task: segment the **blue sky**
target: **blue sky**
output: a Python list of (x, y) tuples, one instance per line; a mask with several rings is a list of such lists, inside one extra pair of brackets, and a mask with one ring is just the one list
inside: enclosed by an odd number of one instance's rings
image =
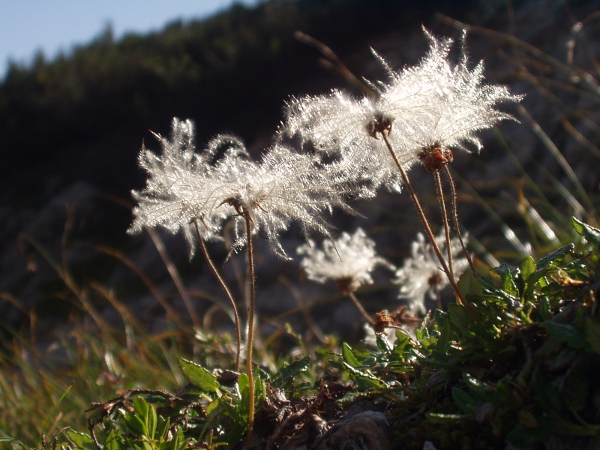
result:
[[(17, 62), (29, 63), (37, 50), (42, 50), (47, 58), (51, 58), (61, 51), (68, 52), (74, 45), (87, 43), (100, 33), (110, 23), (117, 39), (127, 32), (141, 33), (161, 29), (165, 24), (179, 18), (187, 19), (207, 17), (237, 2), (233, 0), (178, 0), (174, 1), (160, 0), (0, 0), (0, 79), (5, 75), (9, 58)], [(237, 0), (238, 3), (255, 4), (257, 0)]]

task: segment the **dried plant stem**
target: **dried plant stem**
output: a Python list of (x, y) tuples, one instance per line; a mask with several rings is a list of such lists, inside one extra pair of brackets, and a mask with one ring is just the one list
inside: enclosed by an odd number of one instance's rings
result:
[(352, 291), (348, 291), (348, 295), (355, 305), (359, 310), (363, 316), (371, 325), (375, 325), (375, 322), (367, 312), (362, 305), (358, 299)]
[(442, 269), (448, 278), (457, 299), (458, 303), (464, 306), (475, 321), (479, 322), (479, 319), (460, 291), (455, 280), (450, 274), (448, 267), (436, 241), (428, 221), (421, 206), (415, 191), (409, 178), (398, 158), (394, 150), (388, 135), (389, 131), (385, 130), (380, 133), (386, 145), (400, 172), (402, 179), (408, 190), (423, 226), (433, 248), (442, 266)]
[(362, 91), (368, 96), (374, 96), (375, 92), (363, 81), (354, 75), (343, 63), (332, 49), (318, 40), (300, 31), (296, 31), (293, 36), (300, 41), (317, 49), (326, 59), (320, 61), (321, 65), (327, 69), (331, 70), (338, 73), (350, 83)]
[(199, 328), (199, 321), (193, 308), (191, 300), (183, 284), (183, 281), (179, 275), (179, 273), (169, 256), (163, 242), (156, 231), (150, 227), (144, 227), (150, 236), (159, 254), (178, 290), (191, 317), (194, 328)]
[(446, 246), (446, 251), (448, 259), (448, 267), (450, 276), (454, 279), (455, 278), (451, 245), (450, 240), (450, 228), (447, 211), (443, 194), (443, 188), (441, 179), (439, 171), (433, 174), (436, 183), (437, 189), (437, 194), (438, 200), (440, 204), (442, 216), (442, 220), (444, 227)]
[(467, 250), (463, 240), (458, 219), (457, 206), (457, 197), (455, 185), (449, 166), (446, 163), (443, 167), (447, 176), (451, 192), (451, 199), (452, 215), (456, 232), (458, 237), (464, 254), (475, 276), (477, 275), (471, 256)]
[(240, 368), (241, 348), (242, 344), (241, 337), (241, 329), (239, 316), (236, 304), (230, 291), (217, 269), (209, 255), (206, 245), (201, 235), (198, 224), (197, 219), (193, 219), (193, 224), (194, 223), (199, 243), (205, 258), (209, 266), (225, 293), (231, 305), (234, 315), (237, 338), (236, 367), (236, 371), (239, 372)]
[(250, 449), (254, 422), (255, 404), (255, 391), (252, 361), (254, 333), (255, 297), (255, 273), (253, 249), (252, 230), (252, 220), (248, 211), (244, 210), (242, 214), (245, 220), (246, 227), (247, 241), (248, 267), (248, 279), (250, 291), (250, 302), (248, 310), (248, 317), (247, 322), (248, 326), (247, 349), (247, 373), (249, 384), (248, 426), (247, 437), (247, 448)]

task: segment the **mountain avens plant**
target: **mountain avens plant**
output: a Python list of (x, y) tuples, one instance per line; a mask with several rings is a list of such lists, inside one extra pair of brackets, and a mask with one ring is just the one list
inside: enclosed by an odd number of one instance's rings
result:
[[(236, 303), (210, 259), (203, 240), (221, 240), (224, 224), (232, 220), (235, 237), (232, 252), (246, 247), (250, 304), (247, 317), (246, 370), (249, 393), (248, 399), (247, 444), (251, 444), (255, 407), (255, 384), (252, 358), (255, 327), (255, 273), (253, 236), (263, 230), (276, 254), (288, 258), (278, 236), (293, 221), (299, 223), (305, 232), (318, 231), (329, 237), (330, 228), (321, 215), (338, 207), (351, 211), (345, 200), (345, 193), (372, 197), (380, 184), (398, 192), (404, 184), (409, 191), (441, 268), (454, 290), (458, 302), (465, 306), (474, 320), (480, 320), (456, 284), (457, 265), (453, 264), (454, 244), (451, 240), (438, 172), (454, 158), (450, 148), (465, 149), (464, 143), (473, 144), (478, 151), (482, 146), (475, 133), (511, 116), (494, 108), (500, 101), (518, 101), (521, 97), (510, 94), (506, 87), (484, 84), (482, 63), (469, 70), (465, 51), (458, 65), (448, 61), (452, 40), (437, 40), (425, 30), (431, 48), (419, 65), (395, 72), (375, 53), (390, 75), (390, 82), (369, 83), (372, 94), (358, 100), (341, 91), (334, 91), (328, 95), (293, 99), (287, 104), (286, 117), (273, 146), (265, 151), (258, 162), (252, 159), (244, 146), (237, 138), (226, 135), (215, 137), (201, 153), (195, 151), (192, 121), (174, 119), (171, 140), (156, 135), (163, 147), (162, 155), (156, 155), (143, 147), (139, 164), (149, 174), (146, 189), (132, 192), (138, 203), (130, 232), (137, 233), (145, 227), (162, 226), (172, 232), (183, 230), (193, 255), (197, 239), (211, 267), (227, 294), (235, 314), (238, 339), (237, 369), (240, 361), (241, 335)], [(298, 250), (308, 256), (302, 263), (310, 278), (320, 281), (332, 277), (344, 293), (349, 295), (369, 323), (376, 325), (353, 293), (357, 287), (370, 281), (370, 272), (376, 264), (391, 265), (374, 254), (374, 243), (359, 229), (353, 238), (345, 232), (338, 241), (326, 241), (323, 252), (314, 249), (312, 241)], [(443, 255), (406, 172), (417, 162), (436, 176), (444, 225), (447, 257)], [(283, 145), (282, 135), (299, 136), (302, 145), (310, 143), (317, 152), (307, 153)], [(433, 292), (439, 284), (436, 272), (429, 271), (427, 280)], [(412, 274), (407, 266), (399, 271), (397, 280), (404, 283)], [(414, 310), (424, 311), (419, 300), (414, 300)]]
[(367, 312), (354, 293), (361, 285), (374, 283), (371, 274), (376, 266), (380, 265), (392, 270), (396, 268), (383, 258), (376, 255), (374, 241), (368, 238), (364, 231), (359, 227), (353, 235), (343, 232), (340, 238), (333, 240), (324, 240), (322, 250), (316, 249), (315, 244), (312, 240), (297, 248), (297, 253), (305, 256), (301, 262), (301, 266), (305, 271), (309, 279), (322, 283), (329, 280), (335, 281), (339, 289), (344, 295), (348, 295), (364, 317), (369, 323), (374, 324), (374, 320)]

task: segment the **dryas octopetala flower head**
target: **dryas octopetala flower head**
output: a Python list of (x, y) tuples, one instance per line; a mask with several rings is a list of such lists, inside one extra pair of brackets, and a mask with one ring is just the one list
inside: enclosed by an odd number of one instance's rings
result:
[(295, 153), (283, 146), (276, 145), (263, 154), (260, 163), (245, 159), (231, 157), (227, 154), (212, 170), (206, 187), (212, 194), (210, 210), (218, 215), (220, 207), (227, 205), (232, 206), (236, 213), (229, 216), (235, 221), (235, 234), (234, 249), (246, 245), (245, 213), (249, 215), (252, 225), (253, 234), (263, 230), (278, 255), (288, 258), (279, 241), (279, 233), (287, 229), (292, 221), (296, 221), (300, 224), (305, 235), (312, 231), (318, 231), (328, 236), (330, 227), (323, 217), (323, 213), (332, 211), (333, 206), (352, 211), (343, 201), (344, 188), (330, 180), (324, 171), (318, 170), (318, 160), (308, 155)]
[(143, 228), (161, 226), (176, 234), (181, 228), (194, 253), (195, 236), (191, 221), (198, 218), (203, 221), (203, 239), (218, 239), (222, 221), (227, 215), (208, 214), (205, 192), (199, 188), (208, 176), (210, 152), (200, 154), (195, 152), (193, 123), (189, 120), (183, 121), (173, 118), (170, 140), (155, 133), (162, 147), (162, 152), (159, 156), (143, 146), (139, 156), (140, 167), (148, 173), (145, 190), (131, 192), (138, 204), (133, 208), (134, 220), (128, 232), (134, 234), (141, 232)]
[(223, 225), (226, 220), (234, 220), (234, 250), (246, 244), (245, 217), (250, 217), (253, 234), (264, 231), (277, 254), (286, 256), (279, 240), (279, 233), (287, 228), (292, 221), (298, 221), (306, 232), (316, 230), (329, 235), (329, 226), (321, 215), (336, 206), (350, 210), (343, 201), (343, 188), (331, 181), (324, 171), (318, 170), (319, 161), (308, 155), (294, 153), (279, 144), (264, 153), (260, 162), (253, 161), (242, 142), (233, 136), (222, 135), (212, 140), (201, 154), (194, 151), (192, 123), (174, 119), (171, 141), (158, 136), (164, 151), (160, 157), (143, 148), (139, 163), (148, 173), (146, 189), (132, 192), (138, 203), (134, 210), (135, 219), (129, 231), (133, 233), (141, 231), (144, 226), (162, 226), (174, 233), (183, 228), (193, 253), (195, 244), (195, 230), (190, 223), (198, 221), (203, 239), (217, 239), (221, 237)]
[(389, 82), (370, 83), (374, 96), (357, 98), (335, 89), (329, 95), (311, 96), (290, 99), (286, 108), (286, 120), (280, 132), (299, 136), (303, 142), (309, 142), (318, 151), (339, 157), (339, 164), (348, 168), (348, 173), (370, 178), (375, 186), (383, 184), (395, 190), (401, 189), (397, 167), (381, 135), (386, 132), (397, 157), (406, 170), (416, 162), (423, 162), (429, 171), (434, 172), (444, 163), (452, 159), (450, 148), (465, 148), (464, 143), (473, 143), (478, 150), (482, 146), (475, 133), (511, 116), (493, 108), (501, 101), (519, 101), (521, 97), (509, 93), (506, 87), (484, 83), (483, 66), (481, 62), (472, 69), (468, 69), (468, 62), (464, 50), (461, 60), (454, 66), (449, 60), (452, 39), (438, 40), (425, 30), (431, 48), (419, 64), (397, 72), (392, 70), (383, 59), (375, 53), (391, 77)]
[[(416, 240), (411, 244), (411, 255), (396, 272), (394, 282), (400, 286), (399, 298), (408, 300), (408, 309), (410, 313), (426, 313), (428, 309), (425, 304), (426, 299), (437, 300), (441, 290), (449, 284), (447, 277), (440, 267), (440, 262), (431, 245), (422, 234), (418, 232)], [(450, 243), (450, 251), (453, 258), (453, 266), (455, 277), (463, 273), (469, 266), (468, 260), (464, 257), (458, 257), (463, 251), (459, 238), (451, 238)], [(443, 255), (447, 255), (446, 240), (443, 231), (435, 239)], [(467, 240), (465, 236), (464, 240), (466, 245)]]
[(305, 256), (301, 262), (301, 266), (305, 271), (309, 279), (322, 283), (328, 280), (334, 280), (343, 293), (353, 292), (363, 284), (373, 284), (371, 273), (377, 265), (382, 265), (393, 271), (395, 267), (382, 257), (377, 256), (375, 249), (375, 242), (367, 237), (362, 229), (358, 228), (353, 235), (345, 232), (336, 240), (324, 239), (322, 251), (316, 248), (315, 243), (311, 240), (297, 249), (297, 253)]

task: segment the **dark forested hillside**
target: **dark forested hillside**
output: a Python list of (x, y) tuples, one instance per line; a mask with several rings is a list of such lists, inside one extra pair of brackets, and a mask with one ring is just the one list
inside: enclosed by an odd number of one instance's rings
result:
[(236, 5), (227, 11), (205, 20), (172, 23), (160, 32), (142, 36), (130, 35), (116, 42), (109, 29), (88, 45), (76, 48), (72, 53), (49, 62), (40, 54), (31, 67), (12, 66), (0, 88), (0, 120), (1, 148), (5, 159), (0, 200), (17, 208), (39, 206), (48, 196), (75, 181), (86, 180), (102, 190), (124, 196), (134, 185), (132, 177), (136, 176), (136, 155), (143, 139), (150, 136), (148, 129), (165, 133), (172, 117), (192, 118), (196, 122), (199, 140), (206, 140), (216, 133), (227, 131), (239, 134), (250, 144), (264, 145), (262, 139), (273, 131), (279, 120), (284, 98), (310, 89), (330, 87), (335, 78), (318, 67), (314, 50), (294, 40), (293, 31), (301, 30), (329, 44), (344, 56), (358, 47), (368, 57), (368, 46), (375, 36), (394, 30), (414, 33), (439, 7), (457, 14), (456, 8), (466, 8), (466, 2), (418, 2), (383, 0), (370, 1), (348, 0), (273, 0), (251, 7)]
[[(459, 37), (462, 24), (442, 19), (446, 16), (472, 26), (466, 41), (473, 65), (485, 57), (485, 77), (493, 82), (510, 85), (511, 93), (527, 94), (522, 104), (539, 123), (550, 141), (556, 142), (586, 189), (598, 189), (597, 153), (598, 129), (589, 118), (597, 115), (597, 91), (593, 78), (596, 47), (578, 41), (568, 63), (567, 42), (574, 42), (574, 22), (592, 17), (584, 26), (590, 43), (600, 28), (593, 15), (600, 2), (575, 0), (495, 1), (323, 0), (269, 0), (250, 7), (238, 5), (207, 19), (171, 23), (159, 32), (115, 40), (109, 28), (91, 43), (49, 62), (40, 54), (30, 67), (13, 65), (0, 85), (0, 146), (3, 158), (0, 181), (0, 296), (7, 292), (28, 307), (45, 303), (49, 313), (61, 314), (64, 282), (40, 255), (40, 248), (50, 248), (56, 258), (68, 260), (79, 278), (99, 280), (110, 288), (124, 286), (128, 302), (137, 294), (126, 270), (118, 270), (89, 246), (135, 247), (146, 270), (153, 272), (157, 249), (151, 246), (152, 256), (148, 257), (139, 241), (129, 240), (125, 232), (131, 222), (130, 208), (98, 202), (98, 193), (130, 202), (130, 190), (143, 188), (144, 176), (136, 161), (143, 141), (152, 149), (160, 148), (149, 130), (167, 135), (173, 116), (195, 121), (198, 148), (219, 133), (228, 132), (240, 136), (255, 155), (267, 146), (282, 117), (283, 104), (290, 96), (326, 92), (335, 86), (351, 89), (346, 80), (319, 65), (320, 52), (294, 38), (297, 29), (329, 45), (355, 74), (372, 80), (385, 79), (385, 72), (369, 51), (370, 46), (380, 52), (394, 69), (418, 62), (429, 46), (420, 28), (424, 25), (438, 36)], [(501, 143), (488, 132), (482, 157), (463, 153), (452, 166), (478, 189), (477, 195), (501, 200), (491, 208), (469, 192), (459, 199), (463, 223), (484, 245), (505, 250), (506, 240), (498, 228), (506, 224), (523, 231), (523, 213), (515, 211), (522, 181), (560, 184), (566, 175), (533, 123), (512, 111), (525, 126), (503, 122), (501, 131), (513, 139), (518, 128), (519, 141)], [(384, 195), (362, 212), (377, 229), (396, 228), (410, 204), (406, 196), (395, 196), (393, 208), (386, 208)], [(405, 254), (418, 227), (416, 219), (403, 224), (403, 238), (387, 246), (392, 258)], [(198, 267), (189, 269), (188, 252), (179, 236), (168, 247), (181, 270), (193, 270), (193, 281), (198, 282)], [(0, 302), (0, 314), (11, 321), (19, 315), (9, 302)], [(553, 205), (565, 204), (554, 188), (543, 191)], [(66, 239), (65, 225), (75, 224)], [(78, 216), (67, 210), (76, 203)], [(171, 283), (168, 275), (160, 274), (165, 284)], [(277, 275), (269, 272), (274, 285)], [(558, 174), (558, 182), (547, 174)], [(492, 216), (498, 210), (503, 219)]]

